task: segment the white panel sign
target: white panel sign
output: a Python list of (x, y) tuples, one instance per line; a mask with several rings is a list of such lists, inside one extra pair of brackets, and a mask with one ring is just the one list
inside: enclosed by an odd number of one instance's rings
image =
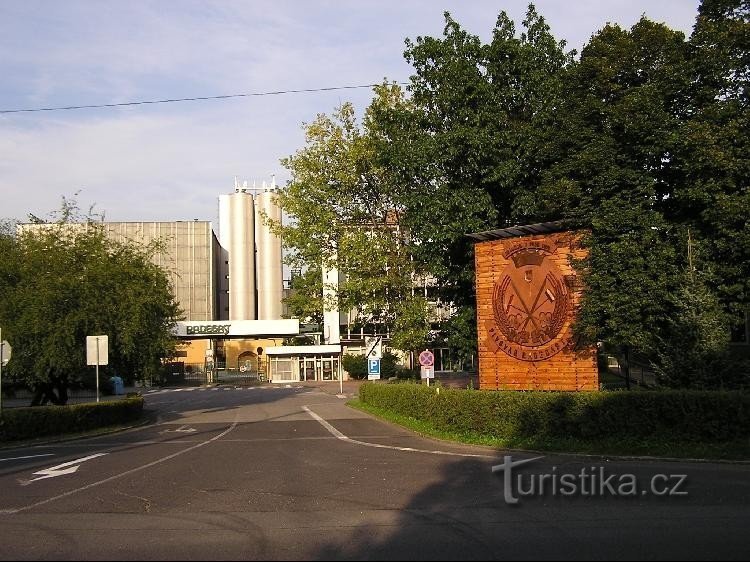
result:
[(87, 365), (108, 365), (108, 335), (100, 335), (98, 336), (87, 336), (86, 345), (87, 343)]
[(7, 364), (11, 356), (12, 349), (10, 345), (7, 341), (3, 340), (0, 344), (0, 360), (3, 366)]
[(174, 332), (176, 336), (187, 338), (200, 338), (204, 337), (217, 338), (222, 338), (236, 336), (267, 336), (298, 335), (300, 332), (299, 319), (283, 319), (281, 320), (246, 320), (224, 321), (180, 321), (175, 323)]
[(382, 336), (376, 336), (372, 337), (365, 337), (365, 354), (367, 359), (382, 359)]

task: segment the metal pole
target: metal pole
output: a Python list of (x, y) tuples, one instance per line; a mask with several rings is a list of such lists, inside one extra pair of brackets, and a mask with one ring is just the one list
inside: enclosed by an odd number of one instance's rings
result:
[(338, 376), (340, 384), (340, 394), (343, 395), (343, 376), (342, 361), (342, 357), (343, 356), (339, 355), (338, 368), (339, 366), (338, 372)]
[(100, 400), (99, 391), (99, 361), (100, 363), (99, 354), (99, 338), (97, 335), (96, 340), (96, 349), (97, 347), (96, 356), (96, 400), (97, 404)]

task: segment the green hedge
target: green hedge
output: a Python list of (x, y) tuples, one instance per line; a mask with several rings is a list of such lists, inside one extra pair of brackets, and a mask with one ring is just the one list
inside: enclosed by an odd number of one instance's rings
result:
[(110, 400), (98, 403), (88, 403), (63, 406), (50, 406), (4, 409), (0, 415), (0, 441), (25, 439), (85, 431), (107, 426), (125, 423), (139, 419), (142, 414), (144, 401), (142, 397), (137, 396), (116, 400)]
[(656, 439), (673, 441), (719, 442), (750, 437), (750, 394), (738, 392), (702, 391), (584, 392), (580, 393), (542, 392), (480, 391), (430, 388), (415, 384), (386, 384), (365, 383), (360, 388), (360, 399), (364, 404), (429, 423), (439, 431), (469, 433), (513, 441), (532, 438), (536, 440), (553, 439)]

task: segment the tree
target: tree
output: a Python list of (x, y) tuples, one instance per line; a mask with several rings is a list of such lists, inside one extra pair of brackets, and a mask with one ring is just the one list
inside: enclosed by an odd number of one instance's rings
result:
[(323, 324), (323, 308), (322, 273), (320, 264), (311, 263), (304, 271), (297, 274), (293, 274), (290, 283), (290, 294), (285, 299), (291, 317), (298, 318), (305, 320), (309, 319), (314, 324)]
[(152, 248), (143, 248), (130, 243), (115, 243), (108, 238), (102, 224), (89, 220), (83, 223), (68, 222), (75, 203), (63, 201), (64, 212), (57, 222), (25, 227), (15, 236), (2, 236), (3, 251), (0, 255), (0, 326), (15, 350), (7, 371), (11, 378), (27, 385), (35, 391), (34, 404), (45, 403), (65, 404), (70, 387), (90, 385), (93, 379), (93, 369), (86, 366), (86, 335), (109, 335), (109, 369), (128, 379), (154, 374), (160, 366), (160, 361), (174, 349), (175, 341), (171, 330), (180, 313), (168, 279), (164, 271), (150, 261)]
[(726, 389), (747, 387), (748, 364), (732, 356), (728, 348), (729, 338), (727, 310), (720, 302), (716, 291), (710, 288), (707, 280), (711, 278), (700, 252), (689, 235), (687, 248), (688, 256), (688, 265), (682, 276), (682, 281), (677, 292), (670, 296), (676, 313), (667, 319), (664, 333), (658, 346), (654, 365), (659, 382), (666, 386), (678, 388), (709, 389)]
[(449, 340), (464, 350), (464, 356), (476, 349), (475, 329), (465, 329), (474, 324), (473, 249), (467, 233), (503, 227), (528, 219), (533, 190), (540, 178), (539, 131), (551, 108), (559, 103), (561, 70), (572, 62), (572, 53), (565, 53), (564, 42), (556, 42), (544, 20), (530, 4), (524, 23), (524, 32), (517, 36), (515, 26), (504, 11), (499, 15), (489, 44), (463, 29), (446, 11), (443, 38), (421, 37), (406, 42), (405, 59), (415, 67), (410, 83), (408, 103), (376, 104), (371, 108), (376, 154), (380, 166), (396, 178), (402, 222), (412, 238), (412, 256), (415, 262), (438, 280), (440, 300), (455, 304), (457, 319), (442, 326)]
[(694, 238), (701, 245), (703, 260), (711, 266), (706, 283), (715, 290), (721, 304), (735, 316), (743, 316), (750, 303), (750, 208), (750, 92), (747, 87), (750, 76), (750, 3), (746, 0), (705, 0), (701, 3), (693, 34), (688, 42), (689, 56), (685, 73), (689, 78), (686, 117), (681, 125), (672, 163), (675, 177), (669, 209), (670, 219), (690, 227)]
[[(409, 233), (401, 225), (403, 209), (398, 200), (399, 185), (393, 181), (387, 170), (379, 165), (374, 153), (374, 126), (368, 109), (360, 127), (351, 104), (345, 103), (330, 116), (320, 115), (306, 127), (306, 146), (281, 162), (291, 171), (292, 179), (278, 194), (279, 204), (290, 218), (288, 225), (273, 225), (292, 252), (287, 260), (290, 265), (305, 272), (297, 287), (299, 297), (293, 302), (297, 313), (314, 316), (309, 305), (324, 304), (329, 308), (356, 309), (361, 324), (374, 323), (393, 328), (398, 306), (410, 300), (415, 269), (411, 254), (413, 248)], [(376, 88), (373, 106), (403, 104), (402, 92), (397, 86), (385, 84)], [(334, 293), (333, 302), (323, 303), (323, 269), (337, 269), (341, 280)], [(307, 305), (301, 302), (306, 297), (312, 299)]]
[[(605, 341), (627, 370), (634, 353), (645, 363), (651, 362), (671, 385), (710, 387), (706, 373), (712, 370), (715, 386), (726, 386), (727, 377), (719, 369), (726, 348), (729, 323), (727, 311), (743, 311), (747, 307), (748, 247), (747, 134), (746, 96), (747, 54), (739, 58), (738, 29), (747, 30), (747, 2), (742, 17), (728, 7), (739, 2), (703, 2), (693, 38), (687, 42), (683, 34), (643, 18), (628, 31), (610, 24), (595, 35), (582, 51), (581, 59), (565, 71), (563, 104), (553, 119), (556, 126), (546, 129), (549, 164), (537, 194), (537, 216), (561, 218), (590, 232), (585, 241), (591, 255), (582, 265), (586, 290), (576, 331), (589, 341)], [(689, 237), (701, 249), (702, 265), (699, 276), (687, 278)]]
[(628, 31), (610, 24), (597, 33), (584, 48), (579, 61), (567, 68), (563, 80), (563, 100), (544, 132), (547, 140), (543, 161), (547, 162), (536, 197), (536, 215), (540, 218), (558, 218), (589, 232), (584, 241), (590, 256), (579, 265), (586, 289), (576, 327), (578, 334), (587, 342), (604, 341), (625, 367), (626, 382), (633, 353), (650, 354), (656, 349), (660, 329), (672, 311), (667, 296), (676, 291), (680, 263), (674, 240), (679, 231), (665, 218), (664, 202), (671, 190), (671, 161), (684, 104), (684, 65), (687, 52), (683, 34), (643, 18)]

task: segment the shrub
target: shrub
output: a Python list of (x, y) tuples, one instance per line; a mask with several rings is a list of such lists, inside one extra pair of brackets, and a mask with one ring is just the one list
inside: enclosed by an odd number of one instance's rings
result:
[(367, 364), (365, 356), (362, 354), (357, 355), (349, 354), (344, 354), (342, 360), (342, 364), (344, 369), (352, 379), (363, 379), (367, 377)]
[[(357, 355), (349, 354), (344, 354), (342, 361), (343, 368), (348, 372), (350, 377), (354, 379), (366, 379), (368, 374), (367, 358), (362, 354)], [(386, 379), (393, 377), (397, 377), (402, 378), (401, 374), (408, 370), (398, 364), (398, 357), (394, 354), (390, 352), (385, 352), (382, 357), (381, 361), (380, 372), (381, 378)], [(403, 378), (409, 378), (405, 376)]]
[(114, 400), (97, 403), (88, 403), (63, 406), (50, 406), (4, 409), (0, 417), (0, 441), (26, 439), (84, 431), (117, 424), (125, 423), (139, 419), (142, 414), (144, 400), (140, 395), (119, 400)]
[(468, 432), (506, 439), (534, 438), (539, 440), (567, 438), (582, 439), (623, 438), (718, 442), (747, 437), (750, 433), (750, 394), (726, 391), (667, 391), (570, 393), (533, 391), (523, 392), (501, 391), (496, 392), (448, 389), (437, 390), (422, 385), (402, 384), (387, 385), (368, 383), (360, 387), (360, 399), (363, 403), (430, 423), (438, 430)]

